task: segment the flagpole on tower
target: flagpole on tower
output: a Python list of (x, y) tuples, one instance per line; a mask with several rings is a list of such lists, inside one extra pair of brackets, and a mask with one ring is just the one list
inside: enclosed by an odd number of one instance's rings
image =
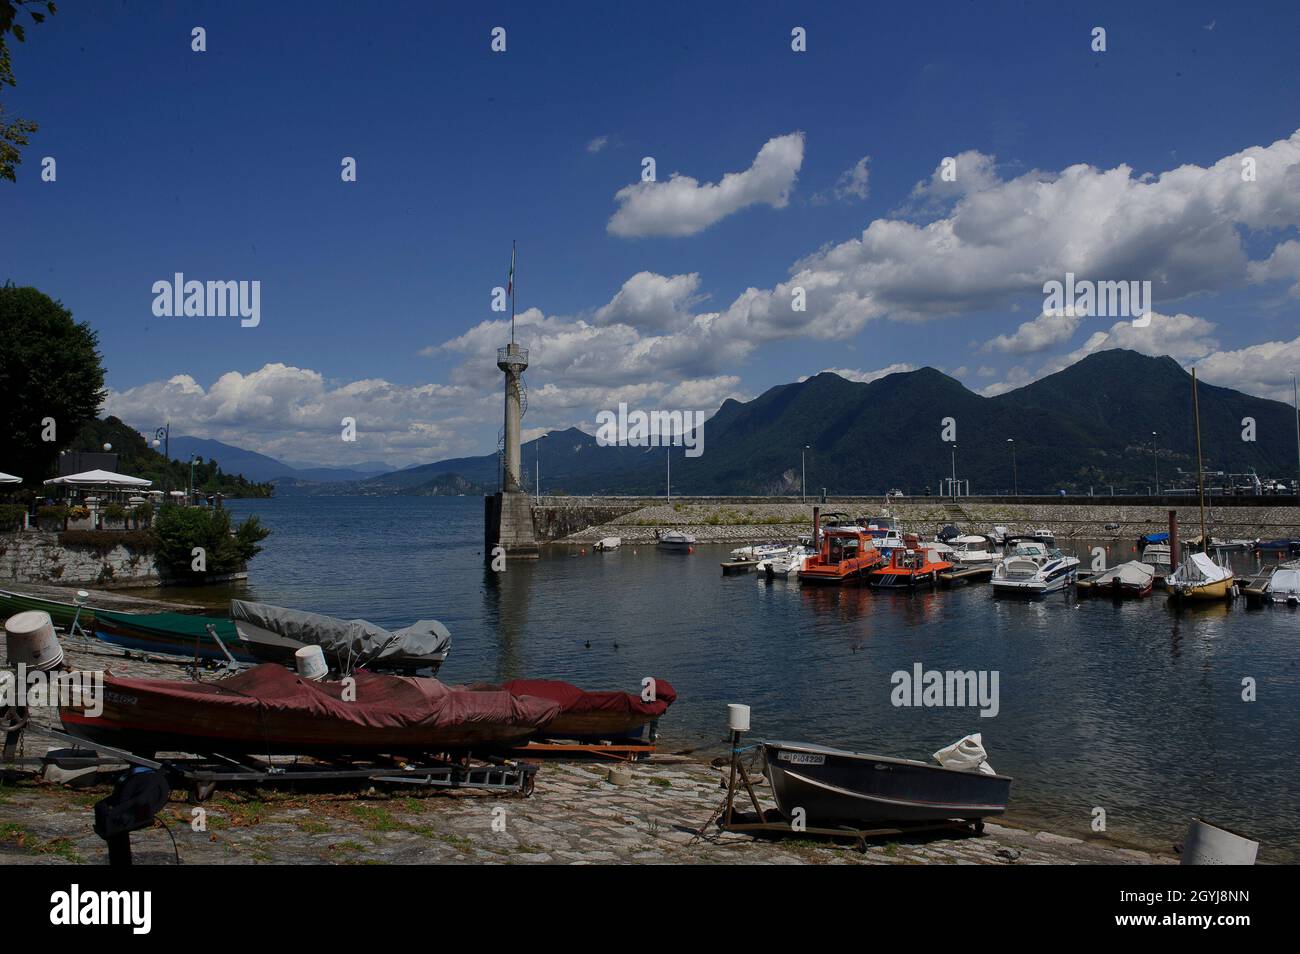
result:
[(512, 240), (512, 254), (507, 291), (511, 301), (511, 342), (514, 343), (515, 339), (515, 302), (514, 281), (516, 250), (516, 245), (515, 240)]

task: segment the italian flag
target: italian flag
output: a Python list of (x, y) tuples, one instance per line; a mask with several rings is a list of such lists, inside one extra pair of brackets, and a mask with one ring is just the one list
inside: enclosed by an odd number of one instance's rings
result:
[(511, 262), (508, 279), (507, 292), (508, 296), (513, 294), (513, 278), (515, 270), (515, 245), (512, 241), (512, 253)]

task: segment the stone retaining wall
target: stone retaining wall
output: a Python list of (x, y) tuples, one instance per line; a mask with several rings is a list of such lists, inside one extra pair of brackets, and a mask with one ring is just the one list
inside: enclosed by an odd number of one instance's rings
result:
[(135, 551), (119, 544), (107, 550), (86, 546), (65, 546), (56, 532), (26, 532), (0, 534), (0, 578), (19, 583), (37, 583), (80, 584), (104, 587), (158, 585), (161, 581), (152, 554)]

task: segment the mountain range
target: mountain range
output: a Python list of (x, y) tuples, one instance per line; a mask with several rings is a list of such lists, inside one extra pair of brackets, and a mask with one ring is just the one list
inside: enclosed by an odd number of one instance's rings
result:
[(329, 467), (310, 464), (293, 465), (259, 453), (214, 440), (187, 436), (175, 436), (170, 439), (170, 458), (187, 462), (193, 454), (206, 459), (215, 459), (225, 472), (243, 474), (247, 479), (260, 482), (286, 478), (308, 482), (336, 482), (362, 480), (393, 470), (390, 466), (382, 462), (367, 462), (349, 467)]
[[(1190, 375), (1174, 359), (1110, 349), (1090, 355), (1066, 369), (1004, 394), (986, 398), (932, 367), (892, 374), (868, 383), (850, 381), (831, 372), (772, 388), (748, 403), (728, 399), (704, 426), (703, 454), (689, 459), (680, 446), (671, 449), (672, 491), (681, 494), (789, 494), (801, 492), (801, 450), (805, 455), (808, 493), (875, 494), (898, 488), (909, 494), (936, 493), (954, 468), (973, 493), (1109, 492), (1110, 488), (1144, 493), (1158, 481), (1162, 488), (1195, 486), (1196, 451)], [(1296, 420), (1290, 405), (1199, 382), (1198, 389), (1205, 470), (1290, 478), (1296, 471)], [(524, 444), (521, 458), (529, 489), (539, 468), (544, 493), (662, 494), (666, 486), (668, 449), (600, 445), (594, 436), (573, 427)], [(433, 494), (490, 492), (497, 489), (499, 457), (494, 453), (415, 466), (387, 473), (330, 478), (309, 470), (276, 478), (277, 493), (350, 494)], [(217, 454), (223, 470), (238, 471), (240, 467)], [(1247, 418), (1254, 421), (1254, 441), (1249, 438)]]

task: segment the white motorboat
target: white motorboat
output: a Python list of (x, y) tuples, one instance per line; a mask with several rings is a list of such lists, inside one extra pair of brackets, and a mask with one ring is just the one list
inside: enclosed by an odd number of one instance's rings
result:
[(1024, 541), (1019, 543), (995, 567), (991, 582), (995, 594), (1008, 595), (1036, 596), (1061, 590), (1075, 581), (1080, 562), (1077, 558), (1063, 555), (1060, 551), (1039, 541)]
[(790, 545), (778, 543), (764, 543), (732, 549), (731, 554), (733, 560), (749, 560), (762, 561), (771, 557), (782, 555), (790, 550)]
[(1265, 587), (1266, 598), (1276, 603), (1282, 603), (1292, 606), (1300, 605), (1300, 560), (1277, 565)]
[(1168, 543), (1151, 543), (1144, 548), (1141, 555), (1141, 562), (1151, 566), (1159, 573), (1169, 571), (1172, 565), (1171, 550)]
[(999, 556), (987, 537), (980, 535), (970, 534), (951, 538), (948, 543), (952, 550), (951, 556), (952, 560), (965, 566), (985, 566), (1000, 560)]
[(618, 549), (622, 542), (621, 537), (615, 536), (603, 538), (593, 545), (593, 549), (599, 551), (608, 551)]
[(1008, 527), (1001, 525), (995, 525), (988, 535), (988, 539), (996, 546), (1002, 546), (1006, 539), (1011, 533)]
[(806, 561), (816, 555), (817, 551), (809, 547), (800, 546), (791, 548), (782, 554), (770, 557), (760, 562), (755, 568), (760, 577), (769, 579), (778, 578), (787, 579), (796, 578), (803, 569)]
[(672, 530), (658, 536), (657, 545), (660, 550), (675, 552), (689, 552), (694, 546), (696, 542), (695, 537), (682, 531)]

